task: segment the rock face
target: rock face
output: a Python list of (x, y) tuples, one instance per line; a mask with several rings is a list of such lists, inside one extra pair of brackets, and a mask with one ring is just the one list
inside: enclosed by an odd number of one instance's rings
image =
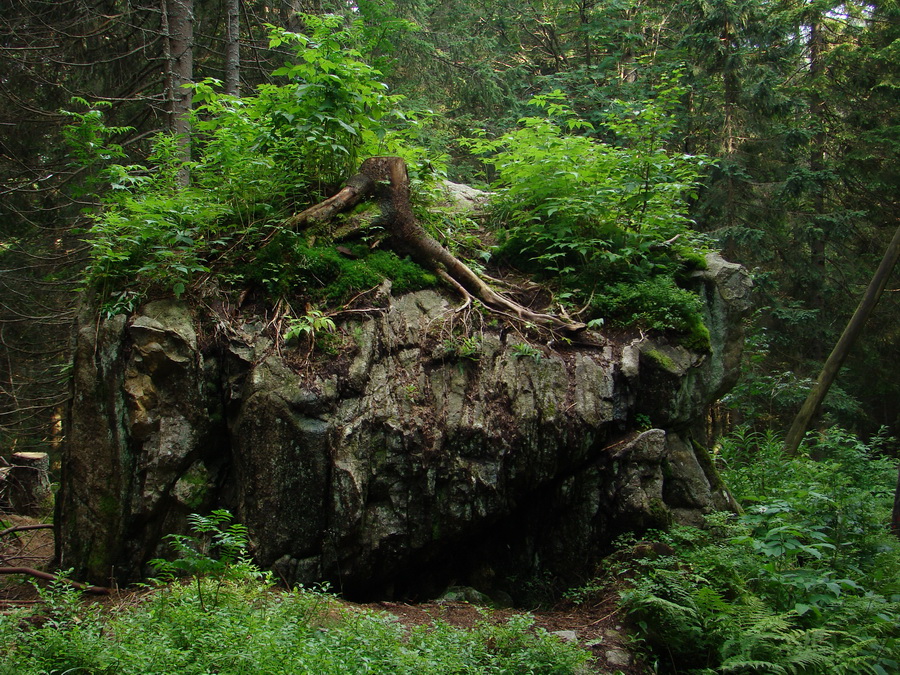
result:
[(698, 443), (706, 408), (735, 382), (742, 338), (739, 321), (748, 308), (749, 280), (743, 269), (711, 255), (708, 269), (696, 274), (697, 289), (706, 300), (712, 350), (695, 354), (659, 336), (581, 348), (524, 348), (514, 335), (491, 329), (462, 332), (451, 301), (432, 290), (391, 298), (383, 313), (341, 326), (343, 343), (332, 356), (314, 354), (307, 363), (295, 349), (275, 349), (261, 322), (218, 334), (177, 301), (151, 302), (130, 318), (121, 315), (99, 323), (87, 314), (78, 324), (74, 384), (57, 517), (58, 556), (79, 577), (97, 582), (134, 580), (145, 573), (147, 560), (164, 552), (162, 536), (185, 529), (185, 515), (224, 506), (249, 528), (257, 561), (289, 583), (325, 580), (349, 594), (434, 592), (454, 581), (487, 590), (514, 586), (535, 573), (577, 580), (618, 533), (683, 521), (698, 521), (706, 511), (727, 508), (729, 499)]

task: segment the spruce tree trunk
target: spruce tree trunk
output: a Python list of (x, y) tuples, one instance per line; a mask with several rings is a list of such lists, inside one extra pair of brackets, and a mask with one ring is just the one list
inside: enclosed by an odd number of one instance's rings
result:
[[(813, 21), (809, 27), (809, 59), (810, 95), (809, 104), (811, 116), (817, 126), (811, 141), (809, 164), (811, 173), (821, 174), (825, 167), (825, 144), (826, 140), (825, 127), (826, 123), (824, 102), (817, 88), (824, 69), (822, 61), (823, 42), (822, 27), (817, 21)], [(811, 261), (818, 283), (814, 282), (811, 304), (819, 313), (820, 320), (824, 320), (825, 310), (825, 300), (823, 292), (826, 264), (826, 239), (824, 231), (821, 236), (812, 236), (810, 241)], [(825, 211), (825, 203), (824, 186), (819, 178), (814, 180), (818, 183), (814, 188), (812, 210), (815, 224), (820, 225)], [(817, 358), (821, 358), (821, 354), (817, 354)]]
[(240, 34), (240, 0), (228, 0), (227, 14), (225, 58), (225, 93), (236, 97), (240, 97), (240, 44), (239, 40)]
[[(193, 0), (161, 0), (166, 61), (166, 93), (168, 105), (169, 127), (177, 136), (183, 161), (188, 163), (191, 159), (190, 122), (190, 113), (192, 105), (192, 90), (182, 85), (193, 83)], [(189, 184), (190, 179), (189, 170), (185, 167), (179, 172), (178, 181), (185, 186)]]
[(734, 154), (737, 148), (736, 136), (738, 103), (740, 92), (740, 81), (737, 70), (737, 54), (739, 47), (737, 42), (736, 29), (730, 20), (726, 19), (721, 31), (719, 39), (727, 50), (722, 62), (722, 71), (724, 103), (723, 110), (723, 134), (721, 148), (722, 152), (726, 157)]

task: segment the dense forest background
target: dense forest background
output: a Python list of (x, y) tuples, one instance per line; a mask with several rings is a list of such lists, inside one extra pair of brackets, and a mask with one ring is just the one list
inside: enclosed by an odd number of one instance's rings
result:
[[(418, 143), (417, 170), (445, 174), (450, 180), (485, 186), (498, 178), (498, 166), (473, 152), (517, 128), (520, 118), (535, 114), (529, 100), (562, 106), (578, 119), (568, 134), (595, 138), (626, 151), (635, 141), (615, 120), (634, 118), (663, 99), (665, 115), (649, 144), (664, 145), (669, 156), (705, 157), (700, 185), (687, 196), (694, 241), (704, 241), (753, 271), (756, 292), (743, 380), (719, 410), (723, 422), (785, 429), (859, 300), (897, 226), (900, 134), (897, 105), (900, 9), (894, 0), (860, 3), (784, 0), (684, 0), (679, 2), (568, 0), (474, 2), (470, 0), (294, 1), (267, 4), (250, 0), (23, 0), (4, 10), (0, 25), (0, 446), (4, 451), (43, 448), (58, 441), (60, 406), (66, 401), (70, 328), (91, 254), (84, 228), (104, 188), (97, 180), (98, 163), (139, 164), (161, 149), (154, 135), (167, 130), (182, 134), (170, 152), (187, 154), (188, 109), (209, 102), (212, 89), (236, 96), (264, 91), (291, 53), (286, 41), (272, 39), (272, 26), (310, 33), (309, 15), (337, 14), (360, 59), (378, 70), (399, 110), (392, 122)], [(889, 285), (824, 405), (823, 417), (869, 437), (884, 427), (894, 435), (900, 425), (900, 383), (891, 364), (900, 351), (897, 289)], [(337, 163), (331, 169), (336, 185), (356, 167)], [(335, 185), (318, 184), (319, 198)]]

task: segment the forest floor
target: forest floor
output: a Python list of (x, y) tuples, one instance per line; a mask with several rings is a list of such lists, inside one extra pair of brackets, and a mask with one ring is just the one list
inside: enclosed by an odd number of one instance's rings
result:
[[(504, 622), (513, 615), (526, 612), (534, 617), (534, 625), (556, 634), (566, 640), (574, 640), (593, 654), (589, 667), (591, 672), (607, 674), (642, 675), (650, 671), (630, 649), (631, 633), (627, 620), (617, 608), (618, 589), (611, 586), (593, 595), (591, 600), (578, 604), (564, 600), (549, 608), (527, 609), (494, 609), (464, 602), (435, 601), (412, 604), (392, 601), (383, 601), (361, 604), (340, 600), (345, 607), (387, 613), (397, 617), (401, 624), (412, 627), (440, 621), (467, 630), (480, 621)], [(6, 535), (0, 542), (0, 567), (29, 567), (49, 572), (54, 552), (53, 530), (41, 529)], [(23, 575), (1, 575), (0, 580), (0, 614), (19, 608), (38, 606), (41, 601), (30, 579)], [(149, 591), (145, 589), (116, 589), (108, 596), (85, 595), (85, 602), (101, 602), (104, 606), (123, 607), (138, 603)], [(30, 518), (3, 515), (3, 521), (11, 526), (30, 525), (40, 522)]]
[(617, 609), (618, 594), (614, 588), (608, 588), (598, 601), (577, 605), (565, 600), (551, 608), (529, 610), (517, 609), (489, 609), (464, 602), (433, 602), (410, 604), (391, 602), (378, 602), (361, 605), (368, 609), (385, 612), (397, 616), (400, 622), (409, 626), (428, 624), (436, 620), (461, 628), (470, 628), (478, 622), (486, 620), (503, 622), (513, 615), (526, 612), (534, 617), (534, 625), (566, 639), (574, 640), (594, 655), (590, 663), (591, 673), (621, 673), (625, 675), (643, 675), (650, 671), (631, 651), (628, 625)]

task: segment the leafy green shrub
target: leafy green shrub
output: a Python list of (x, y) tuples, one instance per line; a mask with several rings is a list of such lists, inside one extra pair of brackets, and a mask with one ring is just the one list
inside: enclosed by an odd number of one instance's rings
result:
[[(156, 559), (149, 562), (164, 579), (171, 580), (182, 574), (193, 577), (200, 606), (205, 611), (209, 605), (215, 607), (218, 602), (219, 593), (225, 580), (267, 579), (251, 561), (247, 552), (248, 534), (245, 526), (232, 522), (232, 516), (227, 510), (215, 510), (208, 516), (191, 514), (188, 519), (193, 535), (170, 534), (166, 537), (179, 556), (174, 560)], [(214, 583), (214, 596), (209, 603), (204, 596), (205, 583)]]
[[(671, 154), (665, 150), (665, 142), (675, 126), (672, 112), (683, 89), (675, 85), (658, 88), (656, 99), (630, 108), (623, 103), (605, 121), (603, 131), (614, 140), (608, 143), (590, 135), (594, 127), (573, 114), (560, 91), (534, 97), (530, 103), (546, 111), (548, 117), (527, 117), (520, 120), (521, 127), (493, 141), (482, 139), (470, 141), (470, 147), (498, 170), (497, 207), (505, 219), (521, 227), (533, 227), (538, 238), (552, 237), (548, 252), (541, 254), (549, 265), (569, 245), (579, 243), (591, 245), (603, 241), (604, 234), (617, 229), (643, 233), (652, 239), (664, 240), (683, 232), (687, 226), (684, 197), (697, 189), (701, 166), (707, 161), (705, 157)], [(590, 251), (577, 250), (580, 255), (591, 255)]]
[(293, 83), (280, 86), (262, 85), (259, 90), (266, 107), (259, 149), (261, 154), (271, 157), (280, 172), (290, 173), (324, 185), (333, 185), (344, 179), (358, 166), (360, 150), (365, 146), (376, 147), (386, 134), (386, 130), (379, 120), (399, 102), (400, 97), (387, 95), (387, 86), (380, 79), (381, 73), (363, 60), (363, 55), (356, 47), (360, 38), (360, 24), (345, 25), (342, 17), (335, 15), (304, 15), (304, 22), (310, 34), (293, 33), (270, 25), (270, 48), (285, 44), (294, 46), (296, 59), (273, 71), (273, 76), (287, 76)]
[(336, 326), (333, 320), (329, 317), (324, 315), (321, 310), (311, 309), (304, 315), (296, 317), (289, 317), (286, 331), (284, 333), (283, 338), (286, 342), (292, 340), (306, 337), (315, 341), (316, 333), (332, 333), (336, 330)]
[(525, 270), (558, 279), (568, 294), (597, 299), (595, 307), (605, 317), (650, 328), (697, 332), (696, 342), (703, 343), (698, 300), (676, 286), (680, 272), (703, 264), (698, 239), (689, 233), (686, 198), (696, 191), (706, 158), (668, 152), (664, 146), (673, 129), (673, 111), (683, 90), (676, 83), (657, 88), (655, 99), (633, 108), (621, 103), (598, 130), (575, 115), (559, 91), (535, 97), (531, 103), (546, 112), (546, 116), (520, 119), (520, 128), (493, 140), (478, 138), (467, 141), (470, 148), (496, 169), (494, 212), (504, 229), (498, 233), (501, 256)]
[(747, 509), (745, 515), (713, 514), (706, 530), (678, 526), (658, 537), (675, 551), (671, 556), (637, 559), (618, 568), (632, 579), (621, 600), (636, 621), (662, 672), (729, 673), (892, 673), (900, 667), (900, 544), (885, 531), (895, 475), (894, 463), (874, 454), (869, 446), (835, 428), (815, 439), (810, 449), (816, 458), (783, 458), (780, 439), (772, 435), (742, 433), (723, 442), (721, 458), (727, 468), (723, 474)]

